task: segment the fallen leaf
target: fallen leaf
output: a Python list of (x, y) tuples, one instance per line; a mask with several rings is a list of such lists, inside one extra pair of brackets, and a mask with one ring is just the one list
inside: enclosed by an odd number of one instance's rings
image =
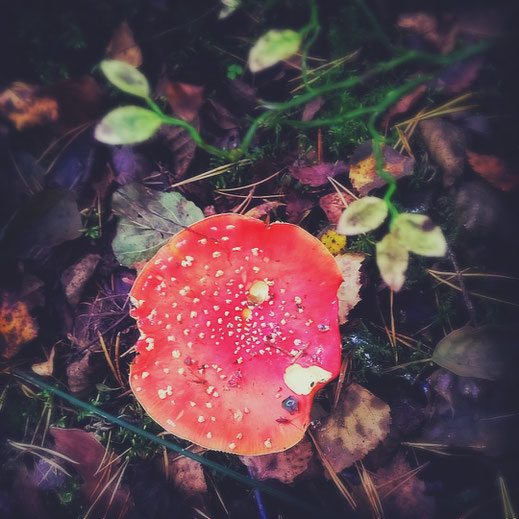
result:
[(360, 460), (369, 452), (375, 448), (389, 433), (390, 417), (390, 410), (388, 405), (360, 385), (353, 382), (343, 394), (333, 414), (322, 421), (321, 425), (315, 432), (316, 441), (328, 461), (332, 466), (335, 472), (339, 472)]
[(293, 190), (286, 198), (286, 206), (287, 222), (298, 224), (307, 216), (314, 206), (315, 202), (314, 198), (306, 196)]
[(443, 175), (443, 183), (445, 187), (451, 186), (463, 175), (465, 164), (465, 156), (466, 140), (463, 131), (457, 126), (439, 117), (421, 121), (418, 126), (429, 152), (442, 171)]
[(19, 209), (6, 227), (2, 243), (3, 247), (17, 257), (35, 257), (41, 250), (56, 246), (66, 241), (81, 237), (81, 219), (75, 199), (71, 193), (57, 189), (44, 189), (33, 196)]
[[(82, 478), (81, 491), (86, 500), (93, 502), (99, 496), (94, 508), (94, 517), (118, 518), (123, 516), (133, 508), (133, 500), (125, 483), (114, 480), (101, 495), (101, 491), (106, 485), (106, 471), (102, 469), (102, 463), (107, 464), (115, 457), (113, 453), (107, 453), (105, 448), (95, 437), (94, 433), (89, 433), (81, 429), (66, 429), (51, 427), (50, 432), (55, 442), (54, 450), (66, 456), (75, 462), (72, 466)], [(106, 468), (112, 476), (120, 466), (120, 460), (115, 460)]]
[(323, 106), (326, 100), (322, 96), (318, 96), (307, 102), (304, 106), (303, 113), (301, 119), (303, 121), (310, 121)]
[(387, 112), (384, 116), (382, 126), (386, 129), (388, 128), (391, 121), (396, 117), (404, 114), (408, 112), (415, 104), (425, 93), (427, 89), (427, 86), (422, 84), (418, 86), (409, 93), (400, 98)]
[(14, 296), (5, 292), (0, 293), (1, 304), (0, 305), (0, 355), (4, 358), (8, 359), (16, 355), (25, 344), (35, 339), (38, 334), (38, 326), (37, 322), (30, 314), (27, 305), (23, 302), (14, 300)]
[(277, 63), (290, 57), (297, 52), (301, 43), (301, 34), (289, 29), (281, 30), (274, 29), (269, 31), (261, 37), (258, 40), (250, 50), (248, 60), (248, 64), (251, 72), (256, 73)]
[(344, 201), (348, 205), (356, 199), (347, 193), (343, 192), (340, 194), (334, 191), (320, 198), (319, 203), (320, 206), (325, 213), (331, 225), (337, 225), (338, 222), (345, 208)]
[(360, 277), (360, 270), (362, 263), (365, 259), (365, 255), (361, 253), (348, 253), (334, 257), (343, 275), (343, 281), (339, 287), (337, 295), (339, 302), (339, 307), (338, 316), (340, 325), (347, 322), (347, 317), (351, 309), (361, 300), (359, 294), (361, 286)]
[(174, 453), (168, 453), (169, 465), (169, 478), (173, 483), (174, 486), (182, 495), (191, 497), (202, 494), (206, 494), (208, 490), (202, 466), (199, 462), (186, 457), (180, 456)]
[(41, 376), (52, 376), (53, 374), (54, 368), (55, 346), (53, 346), (47, 360), (41, 363), (34, 364), (30, 367), (35, 373)]
[(112, 163), (116, 181), (122, 185), (133, 182), (137, 182), (141, 181), (146, 177), (151, 174), (152, 169), (148, 160), (143, 154), (138, 152), (131, 146), (112, 147)]
[[(386, 184), (385, 180), (379, 176), (376, 170), (376, 162), (373, 152), (372, 141), (364, 141), (355, 151), (351, 158), (351, 162), (349, 176), (354, 188), (363, 196), (372, 190)], [(415, 162), (413, 158), (405, 157), (389, 146), (382, 146), (382, 152), (384, 160), (383, 169), (392, 176), (396, 180), (412, 174)]]
[(441, 72), (436, 80), (432, 82), (433, 86), (441, 89), (443, 94), (447, 95), (461, 92), (469, 87), (477, 77), (484, 64), (483, 58), (478, 56), (449, 65)]
[(181, 180), (184, 176), (196, 153), (197, 145), (185, 129), (178, 126), (164, 125), (158, 133), (159, 137), (163, 138), (168, 149), (172, 152), (173, 156), (174, 172), (173, 179), (177, 181)]
[(393, 234), (389, 233), (380, 241), (376, 245), (376, 260), (381, 276), (384, 281), (393, 291), (398, 292), (402, 287), (405, 281), (405, 273), (407, 269), (409, 258), (408, 250), (399, 242)]
[(467, 377), (473, 377), (490, 380), (496, 380), (511, 372), (519, 356), (519, 349), (517, 345), (517, 330), (490, 325), (475, 328), (471, 327), (464, 327), (450, 333), (437, 344), (432, 356), (432, 360), (439, 365), (460, 376)]
[(345, 248), (347, 243), (347, 239), (345, 235), (340, 234), (333, 228), (326, 228), (317, 236), (323, 244), (328, 250), (331, 254), (335, 256), (342, 252)]
[(317, 187), (328, 183), (328, 177), (333, 177), (348, 172), (348, 166), (342, 162), (338, 162), (334, 163), (323, 163), (312, 166), (302, 166), (295, 165), (290, 167), (289, 170), (291, 175), (303, 184), (309, 185), (313, 187)]
[[(86, 393), (89, 389), (93, 387), (94, 381), (94, 375), (95, 371), (91, 363), (91, 359), (93, 353), (89, 348), (81, 354), (70, 359), (66, 369), (67, 379), (67, 383), (71, 393), (80, 395)], [(85, 341), (86, 344), (89, 344)]]
[(402, 453), (397, 453), (390, 463), (382, 468), (378, 469), (372, 476), (376, 485), (380, 489), (379, 494), (383, 504), (384, 510), (388, 517), (407, 517), (411, 509), (414, 516), (423, 519), (433, 519), (433, 517), (437, 517), (435, 513), (435, 502), (434, 498), (427, 494), (425, 482), (420, 479), (416, 473), (413, 476), (413, 469), (407, 461)]
[(276, 201), (269, 202), (265, 202), (253, 208), (248, 210), (245, 215), (253, 218), (260, 219), (268, 215), (272, 211), (277, 208), (283, 205), (285, 205), (280, 202)]
[(285, 451), (278, 453), (259, 456), (239, 456), (241, 462), (248, 467), (255, 478), (261, 481), (269, 479), (276, 479), (280, 481), (284, 484), (292, 484), (296, 478), (307, 470), (314, 455), (311, 441), (305, 437), (300, 442), (293, 447)]
[(116, 235), (112, 243), (112, 247), (117, 260), (123, 265), (132, 267), (136, 262), (150, 259), (160, 247), (166, 243), (172, 236), (184, 228), (202, 219), (204, 214), (196, 205), (184, 198), (181, 194), (176, 192), (164, 193), (147, 189), (138, 184), (128, 184), (115, 191), (112, 198), (112, 209), (120, 218), (118, 222)]
[(388, 207), (385, 201), (379, 198), (371, 196), (366, 196), (349, 204), (343, 212), (337, 225), (337, 231), (342, 234), (347, 235), (355, 235), (365, 233), (378, 228), (384, 222), (388, 215)]
[(519, 184), (519, 173), (513, 170), (507, 162), (501, 158), (493, 155), (487, 155), (481, 154), (467, 150), (466, 152), (469, 163), (475, 172), (491, 184), (497, 187), (503, 191), (511, 191), (517, 188)]
[(142, 53), (139, 47), (136, 43), (132, 32), (126, 20), (125, 19), (117, 28), (114, 32), (111, 40), (106, 50), (106, 54), (107, 58), (121, 61), (138, 68), (142, 63)]
[(0, 93), (0, 112), (5, 116), (13, 123), (17, 130), (22, 130), (31, 127), (46, 124), (50, 122), (54, 122), (58, 119), (59, 111), (56, 99), (47, 97), (40, 96), (40, 88), (21, 82), (14, 82), (7, 89)]
[(196, 85), (174, 81), (168, 79), (164, 79), (158, 88), (158, 94), (166, 96), (173, 112), (175, 116), (187, 122), (192, 122), (197, 118), (203, 102), (204, 86)]
[(98, 254), (88, 254), (76, 263), (67, 268), (61, 275), (61, 282), (65, 290), (65, 294), (68, 301), (72, 307), (76, 307), (79, 302), (84, 289), (94, 272), (101, 258)]

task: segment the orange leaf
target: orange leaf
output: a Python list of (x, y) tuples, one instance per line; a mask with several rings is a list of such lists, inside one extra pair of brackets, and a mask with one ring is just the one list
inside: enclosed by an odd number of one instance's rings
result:
[(58, 103), (54, 98), (40, 96), (38, 88), (22, 82), (14, 82), (7, 89), (0, 93), (0, 112), (4, 114), (15, 126), (19, 130), (34, 126), (56, 121), (58, 117)]
[(168, 80), (163, 80), (159, 90), (160, 94), (166, 96), (174, 114), (185, 121), (190, 122), (194, 121), (197, 117), (203, 101), (203, 97), (204, 87), (202, 86)]
[(508, 163), (498, 157), (491, 155), (485, 155), (472, 152), (467, 150), (467, 156), (470, 164), (474, 171), (491, 184), (497, 187), (503, 191), (510, 191), (516, 188), (519, 184), (519, 174), (511, 171)]
[(12, 302), (10, 297), (4, 293), (2, 302), (0, 306), (0, 355), (5, 358), (11, 358), (19, 352), (23, 345), (36, 338), (38, 333), (38, 326), (36, 320), (30, 315), (26, 304), (20, 301)]

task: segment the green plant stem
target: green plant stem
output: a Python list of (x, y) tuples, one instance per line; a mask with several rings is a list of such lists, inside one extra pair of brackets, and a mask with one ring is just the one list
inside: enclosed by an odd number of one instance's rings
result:
[(252, 479), (222, 465), (190, 451), (174, 443), (157, 436), (145, 430), (131, 424), (99, 408), (93, 406), (27, 373), (19, 370), (12, 370), (16, 375), (24, 380), (52, 393), (79, 408), (83, 409), (99, 416), (113, 423), (143, 437), (200, 463), (205, 466), (232, 478), (241, 483), (269, 494), (289, 504), (310, 512), (313, 516), (318, 517), (329, 516), (330, 511), (320, 509), (310, 504), (295, 498), (286, 493), (274, 488), (259, 481)]
[(391, 51), (393, 47), (389, 39), (371, 10), (363, 0), (354, 0), (354, 1), (366, 17), (372, 26), (379, 40), (383, 46), (387, 49)]
[(318, 9), (315, 0), (308, 0), (310, 7), (310, 19), (308, 24), (300, 30), (300, 34), (302, 39), (306, 37), (307, 34), (311, 34), (308, 40), (303, 47), (301, 59), (302, 75), (303, 82), (306, 88), (309, 92), (313, 92), (313, 89), (310, 85), (307, 78), (308, 72), (307, 60), (309, 51), (318, 36), (320, 30), (320, 26), (318, 18)]

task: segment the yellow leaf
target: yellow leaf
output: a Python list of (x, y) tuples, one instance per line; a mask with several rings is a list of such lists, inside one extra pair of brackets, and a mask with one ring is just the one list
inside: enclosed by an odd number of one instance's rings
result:
[(346, 236), (339, 234), (336, 230), (330, 229), (323, 234), (320, 238), (321, 241), (332, 255), (336, 255), (342, 252), (346, 245)]
[(10, 358), (17, 354), (23, 345), (37, 337), (38, 331), (38, 326), (34, 318), (30, 315), (27, 307), (25, 303), (19, 301), (14, 303), (10, 302), (7, 297), (4, 297), (0, 307), (0, 355), (5, 358)]
[(36, 373), (41, 376), (50, 376), (53, 374), (54, 362), (55, 350), (54, 346), (51, 351), (47, 360), (41, 363), (33, 364), (31, 369)]

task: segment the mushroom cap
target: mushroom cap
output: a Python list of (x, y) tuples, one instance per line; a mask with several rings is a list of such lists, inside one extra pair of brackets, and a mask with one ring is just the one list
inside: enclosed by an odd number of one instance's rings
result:
[(137, 399), (152, 418), (172, 434), (210, 449), (245, 455), (258, 455), (282, 451), (291, 447), (301, 440), (309, 424), (312, 401), (316, 392), (339, 373), (341, 360), (341, 343), (337, 318), (338, 308), (337, 291), (342, 281), (342, 275), (334, 259), (321, 242), (298, 226), (284, 223), (266, 224), (262, 221), (236, 214), (223, 214), (209, 217), (179, 232), (143, 268), (131, 289), (132, 313), (142, 334), (136, 345), (137, 355), (130, 369), (130, 385)]

